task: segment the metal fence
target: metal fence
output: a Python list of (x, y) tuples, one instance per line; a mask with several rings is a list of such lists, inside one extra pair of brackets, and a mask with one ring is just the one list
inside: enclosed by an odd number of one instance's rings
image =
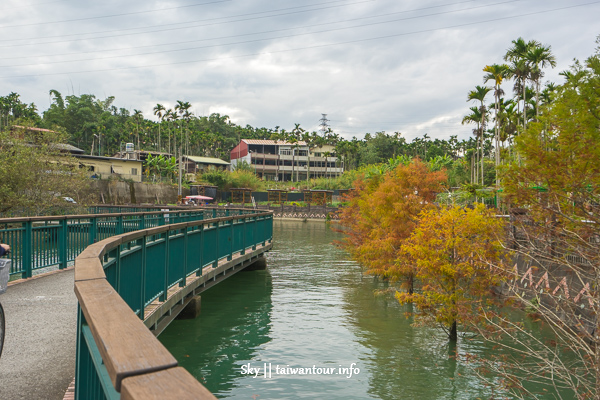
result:
[[(168, 219), (171, 225), (144, 229), (110, 238), (87, 248), (75, 261), (75, 289), (79, 302), (75, 399), (118, 399), (126, 392), (126, 398), (138, 399), (146, 398), (144, 394), (132, 395), (128, 386), (134, 386), (137, 379), (147, 381), (139, 386), (157, 398), (180, 398), (176, 391), (184, 391), (188, 398), (214, 399), (212, 395), (184, 370), (176, 367), (177, 362), (138, 319), (143, 320), (145, 308), (155, 300), (165, 301), (169, 287), (185, 286), (188, 277), (201, 275), (205, 266), (217, 267), (220, 259), (232, 260), (234, 255), (256, 250), (258, 245), (266, 246), (273, 237), (273, 213), (248, 210), (213, 210), (193, 214), (169, 211)], [(163, 212), (161, 221), (165, 222), (167, 218)], [(205, 218), (207, 212), (213, 218)], [(168, 386), (174, 384), (172, 391)]]
[(193, 209), (189, 210), (175, 209), (153, 209), (137, 207), (96, 207), (92, 210), (97, 214), (38, 217), (12, 218), (0, 219), (0, 242), (11, 245), (11, 252), (9, 258), (13, 261), (10, 274), (28, 278), (37, 270), (53, 267), (61, 269), (66, 268), (68, 263), (73, 261), (81, 251), (91, 244), (115, 235), (170, 224), (228, 216), (250, 214), (253, 210), (225, 209)]

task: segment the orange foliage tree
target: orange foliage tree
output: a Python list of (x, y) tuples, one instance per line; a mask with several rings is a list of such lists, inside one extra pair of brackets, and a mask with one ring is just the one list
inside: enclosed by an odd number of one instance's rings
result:
[(416, 277), (422, 285), (418, 293), (396, 292), (396, 298), (402, 303), (413, 302), (419, 310), (415, 315), (416, 325), (440, 325), (446, 332), (450, 340), (457, 341), (457, 325), (482, 321), (485, 310), (494, 305), (494, 297), (491, 292), (492, 287), (499, 285), (505, 276), (506, 254), (499, 239), (502, 235), (504, 222), (498, 218), (494, 218), (484, 206), (480, 204), (471, 209), (454, 206), (446, 208), (425, 210), (421, 213), (418, 225), (408, 240), (404, 242), (398, 264), (414, 266)]
[(367, 269), (367, 273), (391, 278), (393, 280), (404, 279), (409, 292), (413, 291), (413, 269), (409, 266), (396, 263), (403, 241), (407, 239), (416, 226), (417, 217), (422, 210), (431, 206), (437, 194), (442, 191), (447, 178), (444, 171), (431, 172), (421, 160), (416, 159), (406, 165), (401, 164), (385, 175), (360, 179), (355, 182), (355, 189), (348, 197), (348, 206), (340, 211), (340, 220), (346, 237), (342, 243), (354, 259), (358, 261)]

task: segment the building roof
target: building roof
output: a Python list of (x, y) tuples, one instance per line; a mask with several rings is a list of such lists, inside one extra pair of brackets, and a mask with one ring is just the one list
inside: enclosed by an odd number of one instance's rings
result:
[(72, 153), (83, 154), (84, 152), (85, 151), (81, 149), (76, 147), (69, 144), (56, 144), (53, 146), (60, 150), (68, 151)]
[(16, 125), (11, 126), (14, 128), (15, 128), (27, 130), (31, 131), (46, 132), (50, 132), (55, 133), (57, 132), (47, 129), (40, 128), (34, 127), (28, 127)]
[(230, 163), (220, 159), (216, 158), (206, 157), (192, 156), (186, 155), (185, 157), (190, 160), (196, 163), (208, 164), (229, 165), (230, 165)]
[(256, 145), (290, 145), (292, 146), (296, 144), (299, 145), (303, 146), (307, 145), (307, 143), (303, 141), (299, 141), (296, 143), (290, 143), (285, 141), (265, 140), (247, 139), (243, 139), (241, 140), (247, 144)]
[(143, 161), (135, 159), (129, 159), (114, 157), (96, 156), (92, 155), (78, 154), (73, 154), (73, 157), (80, 159), (98, 160), (101, 161), (115, 161), (130, 162), (134, 162), (143, 163)]

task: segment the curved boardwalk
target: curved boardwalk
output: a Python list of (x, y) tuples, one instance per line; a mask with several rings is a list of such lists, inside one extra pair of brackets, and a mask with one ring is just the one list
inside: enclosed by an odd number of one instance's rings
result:
[(6, 293), (0, 296), (0, 301), (5, 311), (6, 321), (6, 334), (3, 353), (0, 359), (0, 399), (10, 400), (14, 399), (43, 400), (63, 399), (66, 390), (73, 379), (75, 370), (77, 300), (73, 290), (74, 280), (73, 269), (60, 272), (10, 285)]

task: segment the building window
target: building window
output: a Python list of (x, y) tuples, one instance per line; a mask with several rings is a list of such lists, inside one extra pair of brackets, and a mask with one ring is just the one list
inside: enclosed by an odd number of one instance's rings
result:
[(316, 157), (321, 157), (321, 153), (319, 152), (315, 152), (314, 155)]
[(280, 155), (292, 155), (291, 149), (281, 149), (280, 151)]
[(133, 175), (137, 175), (137, 168), (132, 168), (131, 170), (131, 174)]

